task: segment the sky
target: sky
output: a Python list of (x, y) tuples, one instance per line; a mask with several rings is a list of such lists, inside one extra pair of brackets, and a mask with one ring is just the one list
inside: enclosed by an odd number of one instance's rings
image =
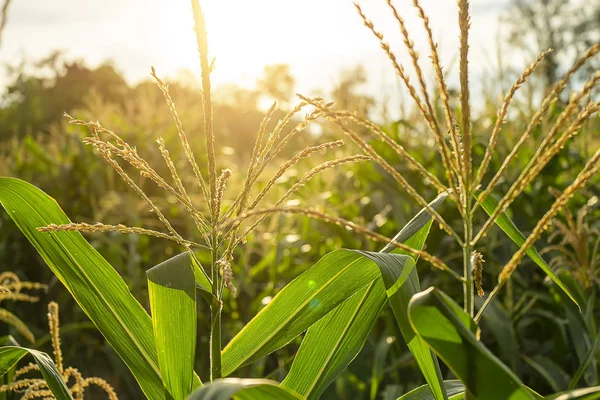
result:
[[(216, 58), (216, 68), (212, 76), (214, 86), (231, 83), (251, 88), (267, 64), (288, 63), (297, 81), (297, 91), (312, 94), (318, 88), (327, 91), (337, 82), (341, 70), (360, 64), (366, 68), (369, 80), (365, 91), (378, 97), (396, 83), (394, 72), (374, 37), (363, 25), (350, 0), (201, 0), (207, 19), (210, 54)], [(190, 4), (188, 0), (14, 0), (9, 11), (9, 18), (0, 50), (0, 62), (16, 62), (24, 55), (30, 59), (40, 58), (57, 49), (65, 50), (67, 57), (85, 59), (92, 67), (110, 59), (131, 83), (149, 77), (150, 67), (155, 66), (160, 76), (175, 76), (181, 69), (189, 69), (199, 75), (198, 58), (195, 47)], [(473, 79), (477, 84), (478, 68), (489, 66), (488, 57), (495, 57), (498, 32), (498, 17), (507, 8), (508, 0), (471, 0), (472, 28), (470, 41)], [(429, 15), (435, 39), (440, 45), (442, 61), (447, 67), (457, 54), (458, 39), (457, 6), (455, 0), (421, 0), (422, 6)], [(385, 0), (361, 0), (360, 5), (379, 30), (383, 32), (401, 62), (409, 64), (397, 24), (390, 13)], [(417, 48), (421, 49), (423, 64), (427, 64), (428, 48), (422, 27), (410, 0), (395, 0), (395, 4), (407, 23)]]

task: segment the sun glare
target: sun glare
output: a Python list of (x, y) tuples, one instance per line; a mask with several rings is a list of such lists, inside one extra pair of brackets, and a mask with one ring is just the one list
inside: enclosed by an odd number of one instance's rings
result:
[[(289, 63), (298, 59), (298, 43), (290, 43), (290, 33), (301, 26), (302, 9), (277, 0), (239, 1), (208, 0), (201, 2), (207, 21), (210, 55), (216, 59), (213, 80), (215, 84), (230, 82), (251, 85), (262, 72), (264, 65), (278, 63)], [(168, 25), (167, 33), (162, 39), (164, 47), (169, 49), (169, 54), (163, 62), (169, 71), (179, 68), (190, 68), (199, 73), (194, 38), (189, 33), (191, 26), (191, 11), (188, 2), (178, 2), (171, 5), (165, 15), (159, 15), (165, 10), (156, 8), (155, 17)], [(290, 15), (290, 21), (282, 20), (280, 15)]]

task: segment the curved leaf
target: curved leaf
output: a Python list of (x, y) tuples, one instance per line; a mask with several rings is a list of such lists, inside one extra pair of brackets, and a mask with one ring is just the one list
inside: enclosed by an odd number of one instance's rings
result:
[(19, 179), (2, 177), (0, 181), (0, 202), (19, 228), (33, 245), (53, 272), (72, 295), (81, 307), (132, 372), (147, 397), (151, 399), (164, 399), (164, 392), (154, 343), (151, 319), (143, 308), (131, 294), (125, 282), (100, 254), (77, 232), (38, 232), (36, 228), (54, 224), (65, 224), (70, 222), (55, 200), (37, 188)]
[[(398, 400), (434, 400), (435, 398), (432, 393), (429, 385), (423, 385), (409, 392), (397, 399)], [(458, 380), (449, 380), (443, 382), (444, 389), (450, 400), (458, 400), (464, 398), (464, 387), (463, 383)]]
[(311, 399), (318, 399), (322, 393), (346, 368), (358, 354), (361, 350), (375, 322), (378, 318), (385, 304), (386, 298), (382, 281), (377, 279), (355, 294), (309, 328), (295, 357), (289, 372), (283, 381), (282, 386), (293, 390)]
[[(532, 245), (525, 253), (545, 272), (548, 277), (560, 287), (579, 308), (581, 310), (580, 304), (578, 303), (573, 294), (569, 289), (546, 263), (534, 247)], [(525, 243), (526, 238), (516, 226), (512, 220), (508, 216), (506, 212), (504, 212), (500, 215), (499, 215), (495, 222), (502, 231), (519, 247)], [(491, 216), (498, 207), (500, 202), (492, 195), (488, 195), (481, 204), (486, 213)], [(481, 192), (476, 192), (475, 198), (477, 199)]]
[(300, 275), (283, 288), (231, 341), (222, 352), (222, 366), (223, 376), (227, 376), (236, 369), (260, 358), (285, 345), (348, 298), (378, 278), (379, 274), (378, 269), (374, 264), (357, 253), (346, 250), (338, 250), (327, 254), (307, 271)]
[(40, 352), (36, 350), (15, 346), (7, 346), (5, 347), (0, 347), (0, 378), (16, 365), (16, 363), (28, 353), (33, 357), (37, 364), (42, 375), (54, 397), (58, 400), (73, 400), (66, 386), (60, 373), (51, 358), (45, 353)]
[(543, 377), (545, 381), (549, 384), (553, 391), (559, 391), (564, 390), (568, 387), (570, 378), (562, 368), (547, 357), (537, 355), (530, 358), (524, 355), (523, 356), (523, 360), (539, 374)]
[[(281, 384), (311, 399), (316, 398), (338, 377), (359, 353), (367, 339), (387, 300), (385, 288), (381, 279), (377, 279), (351, 297), (308, 329), (288, 374)], [(416, 249), (422, 250), (431, 226), (431, 218), (427, 210), (422, 210), (394, 237), (395, 241), (404, 243)], [(438, 387), (437, 359), (424, 343), (419, 347), (420, 339), (414, 335), (408, 321), (405, 308), (404, 326), (408, 329), (402, 333), (411, 351), (420, 364), (434, 366), (424, 370), (427, 381)], [(413, 294), (419, 291), (419, 280), (416, 269), (412, 268), (408, 271), (408, 284), (401, 286), (399, 290), (405, 293), (406, 305)], [(447, 197), (447, 193), (442, 193), (428, 205), (437, 210)], [(404, 254), (406, 253), (388, 244), (382, 251), (386, 253)], [(443, 389), (438, 389), (439, 398), (443, 398)], [(416, 257), (411, 256), (416, 263)], [(433, 370), (433, 374), (428, 373)]]
[(192, 393), (188, 400), (228, 400), (234, 398), (240, 400), (298, 400), (303, 398), (291, 391), (279, 386), (277, 382), (264, 379), (247, 379), (228, 378), (218, 380), (206, 385)]
[(600, 336), (598, 336), (591, 347), (586, 355), (581, 362), (581, 364), (578, 368), (569, 384), (568, 389), (574, 389), (577, 385), (579, 381), (595, 358), (600, 342)]
[(546, 397), (547, 400), (596, 400), (600, 398), (600, 386), (593, 387), (573, 390), (559, 393)]
[(147, 271), (149, 297), (155, 341), (161, 374), (165, 388), (172, 399), (183, 400), (191, 393), (194, 385), (194, 369), (196, 334), (196, 285), (190, 253), (176, 256), (154, 267)]
[(411, 300), (409, 306), (409, 318), (414, 330), (431, 348), (463, 383), (473, 397), (482, 400), (505, 400), (536, 399), (534, 395), (524, 388), (518, 378), (479, 341), (473, 333), (472, 328), (465, 324), (466, 320), (471, 321), (471, 326), (475, 325), (467, 314), (447, 296), (435, 288), (431, 288), (414, 296)]
[[(594, 338), (597, 338), (595, 318), (589, 312), (583, 313), (572, 303), (567, 295), (562, 290), (556, 290), (559, 303), (564, 307), (565, 315), (569, 323), (565, 325), (569, 334), (570, 340), (574, 348), (580, 366), (572, 379), (579, 381), (582, 375), (587, 386), (596, 386), (598, 383), (598, 369), (593, 348), (594, 346)], [(565, 271), (559, 271), (558, 275), (562, 282), (568, 287), (580, 304), (589, 310), (594, 308), (593, 298), (586, 298), (585, 292), (581, 286), (569, 272)], [(577, 383), (572, 381), (567, 389), (574, 389)]]
[[(508, 313), (499, 302), (490, 302), (483, 315), (481, 322), (485, 331), (492, 335), (495, 339), (499, 349), (499, 354), (512, 370), (516, 370), (517, 366), (518, 357), (520, 353), (519, 349), (519, 345), (513, 323)], [(475, 305), (480, 306), (483, 302), (477, 297)]]

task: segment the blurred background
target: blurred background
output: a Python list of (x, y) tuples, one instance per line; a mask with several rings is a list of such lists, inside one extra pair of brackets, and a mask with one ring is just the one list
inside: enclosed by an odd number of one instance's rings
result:
[[(82, 139), (89, 132), (66, 123), (63, 112), (85, 120), (97, 120), (126, 139), (159, 171), (166, 172), (155, 139), (163, 137), (175, 161), (184, 161), (168, 106), (149, 75), (151, 65), (170, 84), (172, 96), (197, 155), (203, 154), (202, 117), (198, 62), (189, 3), (152, 0), (56, 1), (12, 0), (7, 3), (0, 45), (0, 174), (25, 179), (54, 197), (73, 221), (158, 227), (144, 204)], [(338, 106), (372, 119), (439, 177), (444, 176), (432, 138), (378, 44), (361, 22), (350, 0), (276, 1), (202, 0), (207, 20), (210, 54), (216, 58), (212, 77), (218, 166), (234, 171), (224, 201), (233, 200), (242, 184), (259, 123), (274, 100), (279, 118), (299, 102), (294, 94), (320, 95)], [(596, 296), (600, 276), (597, 253), (600, 241), (598, 199), (600, 189), (597, 179), (570, 203), (570, 210), (536, 246), (585, 301), (590, 318), (584, 320), (528, 259), (483, 320), (483, 341), (531, 387), (543, 394), (564, 389), (586, 356), (586, 348), (598, 338)], [(491, 169), (495, 170), (523, 132), (546, 92), (586, 48), (600, 40), (600, 0), (471, 0), (472, 24), (470, 60), (476, 160), (482, 157), (504, 95), (522, 71), (542, 50), (555, 49), (516, 97), (501, 134)], [(260, 226), (235, 255), (234, 273), (239, 296), (225, 299), (224, 338), (228, 341), (288, 282), (329, 251), (342, 247), (377, 250), (380, 246), (342, 228), (303, 218), (276, 215)], [(51, 300), (60, 303), (64, 362), (112, 384), (121, 398), (142, 398), (131, 374), (3, 211), (0, 215), (0, 272), (13, 271), (22, 279), (50, 285), (37, 304), (2, 301), (0, 305), (20, 317), (35, 335), (33, 345), (13, 327), (0, 321), (0, 335), (11, 334), (26, 345), (50, 351), (45, 305)], [(325, 172), (300, 191), (290, 205), (316, 206), (392, 237), (420, 209), (389, 176), (373, 164), (363, 163)], [(348, 370), (323, 396), (328, 399), (390, 399), (424, 382), (399, 334), (390, 310), (386, 310), (366, 346)], [(555, 200), (549, 188), (564, 189), (599, 145), (600, 117), (594, 116), (511, 207), (511, 217), (526, 235)], [(145, 271), (182, 250), (169, 242), (133, 235), (87, 235), (91, 243), (121, 273), (136, 298), (148, 309)], [(452, 101), (457, 102), (458, 11), (454, 0), (424, 0), (448, 79)], [(497, 194), (504, 193), (527, 162), (544, 134), (564, 108), (567, 100), (600, 65), (597, 58), (576, 76), (498, 184)], [(492, 230), (478, 248), (485, 256), (484, 286), (491, 290), (500, 269), (517, 248), (498, 231)], [(402, 64), (410, 65), (399, 31), (385, 1), (362, 1), (363, 9), (390, 43)], [(238, 376), (284, 378), (300, 340), (238, 372)], [(149, 180), (139, 177), (138, 183), (165, 210), (180, 232), (195, 237), (194, 227), (174, 199), (165, 196)], [(307, 145), (343, 137), (330, 123), (315, 123), (288, 145), (278, 161), (284, 161)], [(397, 0), (396, 4), (405, 18), (421, 56), (429, 87), (434, 86), (423, 29), (410, 0)], [(286, 173), (266, 205), (276, 200), (302, 172), (328, 159), (358, 152), (349, 143), (334, 153), (306, 160)], [(436, 227), (429, 239), (426, 250), (443, 258), (450, 266), (462, 271), (461, 250)], [(437, 193), (388, 148), (375, 140), (372, 144), (430, 201)], [(199, 337), (197, 372), (208, 371), (208, 308), (201, 304), (198, 311)], [(424, 287), (435, 284), (459, 300), (463, 289), (424, 263), (418, 264)], [(585, 385), (597, 385), (599, 374), (594, 360), (584, 374)], [(441, 211), (450, 220), (460, 224), (457, 212), (450, 206)]]

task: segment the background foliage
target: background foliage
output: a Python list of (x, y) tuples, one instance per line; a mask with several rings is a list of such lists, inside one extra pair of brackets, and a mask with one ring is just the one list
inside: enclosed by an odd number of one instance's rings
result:
[[(81, 61), (68, 60), (58, 51), (41, 60), (25, 60), (7, 68), (10, 82), (3, 93), (0, 109), (0, 175), (20, 177), (54, 197), (72, 220), (153, 227), (148, 209), (81, 139), (86, 133), (63, 122), (63, 111), (82, 119), (97, 119), (135, 145), (151, 165), (163, 165), (155, 140), (162, 135), (170, 148), (177, 149), (177, 132), (159, 89), (150, 80), (130, 85), (110, 62), (94, 68)], [(599, 261), (594, 251), (600, 236), (598, 201), (600, 186), (592, 184), (585, 195), (570, 203), (573, 215), (585, 207), (585, 215), (571, 225), (568, 214), (562, 217), (564, 226), (537, 248), (547, 247), (547, 255), (584, 300), (586, 317), (581, 320), (570, 302), (542, 278), (543, 274), (526, 259), (506, 290), (483, 318), (483, 342), (521, 377), (524, 383), (542, 394), (566, 389), (585, 356), (576, 348), (578, 337), (597, 341), (600, 312), (595, 298), (600, 280)], [(343, 228), (297, 217), (274, 216), (237, 250), (234, 268), (239, 297), (225, 299), (224, 342), (228, 341), (287, 283), (328, 252), (341, 247), (379, 250), (378, 246)], [(0, 218), (0, 265), (25, 279), (50, 285), (39, 303), (2, 303), (3, 307), (23, 317), (37, 340), (31, 345), (10, 326), (0, 323), (0, 336), (10, 333), (24, 344), (49, 352), (45, 302), (60, 303), (65, 362), (110, 382), (122, 398), (138, 398), (140, 394), (130, 373), (3, 211)], [(564, 12), (569, 2), (536, 1), (515, 3), (513, 14), (520, 17), (506, 22), (514, 39), (507, 44), (532, 54), (551, 46), (557, 49), (546, 68), (517, 101), (500, 138), (498, 153), (506, 155), (536, 110), (536, 100), (568, 61), (572, 50), (599, 36), (600, 20)], [(365, 163), (326, 172), (300, 191), (304, 206), (319, 207), (392, 236), (420, 209), (403, 194), (393, 180), (374, 164)], [(277, 100), (284, 110), (293, 106), (294, 79), (286, 65), (265, 66), (264, 75), (252, 90), (232, 86), (215, 89), (215, 133), (220, 144), (219, 162), (234, 172), (229, 184), (235, 193), (247, 164), (256, 129), (263, 116), (262, 99)], [(381, 319), (392, 323), (377, 325), (360, 355), (340, 379), (325, 392), (324, 399), (391, 398), (423, 383), (420, 373), (398, 332), (387, 330), (396, 326), (391, 310), (386, 307)], [(563, 189), (599, 144), (600, 119), (596, 116), (585, 126), (581, 134), (544, 169), (540, 178), (511, 206), (511, 218), (526, 233), (555, 199), (548, 188)], [(89, 235), (90, 242), (122, 275), (136, 298), (148, 309), (146, 270), (180, 251), (176, 245), (155, 238), (116, 234)], [(487, 83), (482, 85), (473, 130), (476, 134), (475, 161), (481, 159), (504, 91), (519, 73), (506, 66), (501, 55), (495, 65), (485, 72)], [(425, 125), (413, 109), (404, 108), (399, 119), (380, 118), (383, 128), (439, 177), (442, 166), (433, 149)], [(340, 73), (337, 85), (328, 96), (341, 107), (371, 116), (378, 111), (376, 100), (360, 93), (360, 87), (367, 77), (358, 66)], [(170, 82), (171, 92), (187, 132), (201, 132), (201, 97), (194, 77), (184, 76)], [(484, 287), (492, 288), (494, 278), (516, 247), (493, 229), (478, 250), (485, 254)], [(281, 380), (286, 375), (300, 339), (296, 343), (245, 368), (244, 375)], [(139, 178), (138, 184), (170, 213), (171, 221), (181, 221), (177, 229), (191, 238), (193, 231), (176, 202), (155, 189), (150, 181)], [(428, 250), (459, 269), (461, 262), (459, 248), (435, 227), (428, 240)], [(436, 193), (379, 142), (372, 142), (426, 199), (433, 199)], [(340, 137), (332, 126), (324, 124), (295, 139), (282, 159), (324, 136)], [(430, 273), (427, 266), (419, 264), (423, 287), (435, 285), (456, 299), (461, 296), (444, 275)], [(198, 354), (207, 352), (209, 319), (208, 309), (198, 311)], [(584, 372), (582, 383), (595, 386), (599, 377), (595, 360)], [(536, 147), (524, 148), (515, 162), (514, 172), (521, 170)], [(554, 120), (565, 105), (558, 101), (541, 126)], [(497, 189), (504, 193), (514, 178), (509, 170), (506, 179)], [(197, 371), (208, 371), (208, 359), (196, 359)], [(590, 1), (590, 12), (597, 16), (600, 5)], [(172, 150), (173, 160), (184, 163), (184, 156)], [(589, 270), (585, 278), (579, 270), (584, 263)], [(355, 150), (347, 146), (340, 154), (350, 154)], [(296, 172), (292, 169), (281, 179), (285, 180)], [(191, 145), (202, 146), (202, 140), (193, 140)], [(543, 18), (553, 22), (543, 28)]]

